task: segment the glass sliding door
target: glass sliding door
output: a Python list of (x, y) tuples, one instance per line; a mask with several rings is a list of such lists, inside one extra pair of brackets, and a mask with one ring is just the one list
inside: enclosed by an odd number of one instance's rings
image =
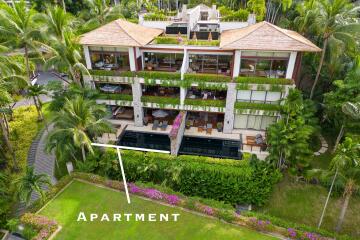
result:
[(190, 60), (189, 68), (189, 72), (205, 73), (218, 74), (230, 75), (231, 64), (231, 60), (232, 56), (230, 55), (210, 55), (190, 54), (189, 58)]
[(183, 59), (183, 54), (181, 53), (161, 53), (145, 52), (144, 55), (145, 70), (167, 71), (179, 71), (182, 65)]
[(244, 129), (261, 130), (265, 130), (272, 124), (276, 122), (277, 118), (276, 116), (256, 115), (239, 114), (235, 114), (234, 123), (234, 128), (237, 129)]

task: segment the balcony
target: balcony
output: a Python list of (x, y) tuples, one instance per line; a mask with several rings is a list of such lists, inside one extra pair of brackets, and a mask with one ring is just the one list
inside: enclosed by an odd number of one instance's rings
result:
[(175, 72), (180, 72), (183, 60), (183, 54), (181, 53), (161, 53), (145, 52), (144, 55), (144, 69), (148, 71), (156, 71)]

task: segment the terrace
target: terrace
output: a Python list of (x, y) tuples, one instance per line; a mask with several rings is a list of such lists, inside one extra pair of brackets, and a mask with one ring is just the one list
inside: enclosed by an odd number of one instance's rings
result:
[(217, 23), (210, 23), (206, 21), (200, 23), (198, 22), (190, 33), (190, 39), (209, 40), (218, 40), (220, 37), (220, 33), (219, 24)]

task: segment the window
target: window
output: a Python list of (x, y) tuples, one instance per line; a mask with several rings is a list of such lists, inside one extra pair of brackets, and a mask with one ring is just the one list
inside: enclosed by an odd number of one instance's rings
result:
[(181, 53), (158, 53), (146, 52), (144, 53), (144, 57), (145, 67), (149, 70), (170, 71), (177, 71), (181, 68), (183, 60), (183, 54)]
[(194, 72), (209, 73), (220, 74), (224, 74), (229, 75), (231, 67), (230, 67), (232, 55), (207, 55), (191, 54), (189, 58), (190, 58), (190, 63), (189, 70)]
[(269, 103), (278, 103), (278, 102), (281, 98), (282, 93), (280, 92), (267, 92), (266, 98), (266, 102)]
[(103, 50), (97, 51), (99, 50), (95, 51), (91, 50), (90, 55), (92, 66), (93, 69), (110, 70), (123, 70), (125, 71), (130, 69), (129, 64), (129, 59), (128, 52), (119, 52), (101, 51)]
[(235, 114), (234, 124), (234, 128), (237, 129), (248, 129), (261, 130), (265, 130), (272, 124), (276, 122), (277, 118), (278, 117), (273, 116), (257, 115)]
[(272, 78), (284, 78), (286, 75), (286, 71), (290, 54), (288, 53), (261, 52), (257, 52), (244, 51), (241, 58), (240, 75), (247, 76), (256, 76)]
[(266, 92), (267, 91), (253, 91), (252, 93), (251, 102), (258, 103), (263, 103), (265, 102)]
[(278, 104), (282, 97), (282, 93), (280, 92), (261, 91), (251, 90), (238, 90), (237, 93), (237, 101), (246, 102), (261, 103), (265, 103)]
[(249, 90), (238, 90), (237, 95), (237, 100), (243, 101), (250, 102), (251, 98), (251, 91)]
[(246, 129), (247, 127), (246, 128), (247, 124), (247, 121), (248, 115), (235, 115), (234, 126), (234, 128), (241, 129)]

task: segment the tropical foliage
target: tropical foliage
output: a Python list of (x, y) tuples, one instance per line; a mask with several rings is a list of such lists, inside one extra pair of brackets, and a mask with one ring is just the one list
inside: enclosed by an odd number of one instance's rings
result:
[(315, 130), (315, 125), (313, 117), (314, 111), (309, 104), (304, 101), (300, 92), (296, 90), (292, 90), (282, 106), (282, 117), (279, 121), (268, 128), (268, 141), (269, 147), (268, 149), (270, 154), (267, 158), (268, 161), (278, 168), (282, 168), (287, 167), (290, 173), (296, 175), (300, 175), (304, 169), (309, 168), (309, 160), (312, 153), (310, 149), (309, 141)]
[(111, 132), (112, 128), (109, 123), (102, 118), (106, 115), (106, 110), (103, 106), (95, 104), (93, 101), (85, 99), (80, 96), (78, 96), (71, 100), (66, 98), (63, 109), (55, 115), (53, 123), (54, 123), (54, 128), (48, 135), (47, 147), (48, 151), (54, 150), (57, 157), (58, 161), (63, 161), (73, 159), (78, 159), (79, 149), (81, 152), (81, 156), (84, 162), (86, 159), (86, 152), (94, 153), (91, 143), (96, 137), (101, 135), (106, 132)]

